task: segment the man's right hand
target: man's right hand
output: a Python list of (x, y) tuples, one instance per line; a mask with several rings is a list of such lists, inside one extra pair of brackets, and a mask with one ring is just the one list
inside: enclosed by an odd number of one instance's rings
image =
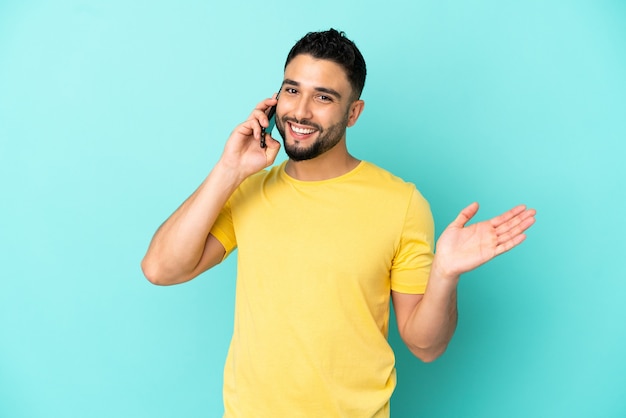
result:
[(273, 164), (280, 149), (280, 143), (273, 138), (268, 131), (266, 134), (266, 147), (262, 148), (260, 144), (262, 127), (268, 127), (269, 121), (266, 112), (278, 102), (275, 98), (269, 98), (259, 103), (252, 112), (246, 121), (237, 126), (231, 134), (226, 143), (225, 148), (219, 163), (223, 167), (230, 171), (235, 172), (241, 182), (249, 176)]

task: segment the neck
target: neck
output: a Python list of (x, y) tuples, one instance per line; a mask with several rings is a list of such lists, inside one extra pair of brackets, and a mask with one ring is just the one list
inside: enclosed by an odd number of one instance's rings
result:
[(289, 160), (286, 165), (285, 170), (287, 174), (291, 177), (301, 181), (317, 181), (326, 180), (338, 177), (351, 171), (356, 168), (360, 161), (348, 153), (347, 149), (345, 145), (345, 141), (342, 141), (332, 149), (317, 157), (309, 160), (299, 161)]

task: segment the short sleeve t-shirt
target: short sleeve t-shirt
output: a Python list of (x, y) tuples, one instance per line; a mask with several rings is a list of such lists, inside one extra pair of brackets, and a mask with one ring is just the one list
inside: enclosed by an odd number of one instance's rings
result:
[(284, 172), (285, 163), (250, 177), (237, 189), (223, 209), (211, 232), (224, 246), (228, 255), (237, 247), (238, 265), (234, 330), (224, 372), (225, 417), (389, 417), (389, 400), (395, 386), (395, 358), (387, 341), (390, 290), (418, 295), (425, 291), (433, 255), (434, 225), (429, 205), (413, 185), (370, 163), (362, 161), (355, 169), (340, 177), (322, 181), (297, 181)]

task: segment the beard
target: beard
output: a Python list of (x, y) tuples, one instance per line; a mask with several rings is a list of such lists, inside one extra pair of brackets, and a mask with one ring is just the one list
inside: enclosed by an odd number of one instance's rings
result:
[[(285, 151), (289, 158), (294, 161), (300, 161), (309, 160), (317, 157), (328, 151), (338, 144), (345, 135), (349, 116), (347, 111), (343, 119), (339, 122), (326, 128), (305, 119), (299, 120), (285, 116), (281, 118), (276, 118), (276, 126), (282, 138)], [(317, 131), (318, 137), (313, 143), (308, 146), (304, 146), (296, 140), (294, 144), (287, 144), (285, 132), (288, 122), (292, 122), (310, 127)]]

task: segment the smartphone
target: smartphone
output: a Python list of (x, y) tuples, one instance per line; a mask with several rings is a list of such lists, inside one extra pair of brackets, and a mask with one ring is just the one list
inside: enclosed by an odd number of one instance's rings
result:
[[(266, 148), (266, 142), (265, 135), (267, 131), (270, 135), (275, 126), (275, 122), (276, 104), (269, 109), (269, 110), (267, 114), (269, 121), (269, 126), (266, 128), (262, 128), (261, 132), (261, 136), (260, 143), (261, 148)], [(280, 89), (277, 94), (276, 98), (277, 100), (280, 93)]]

